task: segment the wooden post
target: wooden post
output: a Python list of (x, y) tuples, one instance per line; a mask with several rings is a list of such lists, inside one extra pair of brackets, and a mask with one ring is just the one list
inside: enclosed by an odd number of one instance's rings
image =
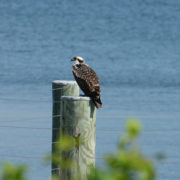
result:
[(67, 179), (71, 179), (71, 177), (79, 177), (83, 180), (85, 180), (86, 176), (90, 169), (90, 166), (94, 166), (95, 164), (95, 137), (96, 131), (95, 133), (96, 127), (96, 108), (94, 104), (90, 99), (89, 97), (84, 97), (66, 96), (62, 96), (62, 105), (61, 109), (62, 113), (62, 126), (65, 133), (66, 134), (72, 137), (73, 137), (75, 142), (81, 142), (79, 143), (74, 143), (76, 144), (72, 149), (69, 155), (72, 158), (73, 162), (73, 167), (71, 167), (70, 172), (65, 170), (62, 173), (61, 179), (65, 180)]
[[(53, 105), (53, 111), (52, 116), (53, 114), (52, 121), (52, 153), (54, 152), (55, 144), (55, 143), (58, 139), (60, 135), (62, 127), (60, 122), (61, 118), (61, 96), (69, 95), (74, 96), (79, 96), (79, 88), (76, 82), (74, 81), (64, 81), (56, 80), (52, 82), (52, 87)], [(58, 175), (60, 171), (59, 170), (56, 166), (56, 165), (52, 163), (52, 175), (54, 174)]]

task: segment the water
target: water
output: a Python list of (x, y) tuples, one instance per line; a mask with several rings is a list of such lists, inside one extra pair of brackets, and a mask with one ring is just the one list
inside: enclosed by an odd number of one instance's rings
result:
[(75, 55), (79, 55), (85, 58), (86, 62), (96, 71), (100, 79), (102, 90), (103, 109), (97, 112), (97, 132), (96, 165), (103, 165), (102, 159), (104, 152), (113, 152), (118, 138), (123, 130), (125, 120), (131, 116), (141, 120), (144, 130), (140, 140), (142, 151), (150, 157), (157, 152), (164, 152), (167, 156), (166, 162), (158, 164), (158, 180), (180, 180), (179, 170), (180, 166), (180, 138), (180, 102), (180, 60), (180, 2), (176, 0), (138, 0), (134, 1), (128, 0), (114, 0), (84, 1), (76, 0), (72, 1), (58, 0), (21, 1), (1, 0), (0, 6), (0, 86), (0, 161), (8, 160), (19, 163), (24, 162), (30, 166), (29, 177), (36, 180), (47, 179), (50, 175), (50, 167), (43, 164), (42, 159), (51, 149), (51, 113), (52, 109), (51, 94), (51, 82), (56, 79), (73, 80), (70, 59)]

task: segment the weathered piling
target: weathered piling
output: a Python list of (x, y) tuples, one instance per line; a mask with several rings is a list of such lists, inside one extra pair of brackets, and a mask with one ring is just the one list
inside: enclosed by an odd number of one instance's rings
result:
[(67, 179), (71, 179), (71, 176), (75, 177), (79, 177), (84, 180), (86, 179), (86, 176), (90, 169), (90, 166), (94, 166), (95, 164), (95, 150), (96, 118), (96, 110), (95, 106), (89, 97), (84, 97), (66, 96), (62, 96), (62, 105), (61, 109), (62, 117), (62, 125), (64, 133), (74, 138), (75, 143), (76, 142), (74, 146), (71, 150), (69, 154), (70, 158), (72, 158), (73, 162), (73, 165), (70, 170), (66, 170), (65, 168), (61, 174), (61, 179), (65, 180)]
[[(53, 114), (52, 123), (52, 154), (54, 151), (55, 147), (55, 143), (59, 137), (61, 133), (62, 128), (61, 121), (61, 96), (69, 96), (67, 95), (74, 96), (79, 96), (79, 88), (76, 82), (74, 81), (66, 81), (56, 80), (52, 82), (52, 87), (53, 105), (53, 111), (52, 116)], [(59, 174), (59, 170), (56, 166), (56, 165), (52, 163), (52, 174)]]

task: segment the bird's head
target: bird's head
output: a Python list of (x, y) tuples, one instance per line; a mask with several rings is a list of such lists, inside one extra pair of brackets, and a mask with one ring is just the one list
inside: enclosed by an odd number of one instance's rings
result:
[(74, 57), (70, 60), (75, 62), (75, 64), (84, 64), (84, 59), (83, 58), (79, 56), (76, 56)]

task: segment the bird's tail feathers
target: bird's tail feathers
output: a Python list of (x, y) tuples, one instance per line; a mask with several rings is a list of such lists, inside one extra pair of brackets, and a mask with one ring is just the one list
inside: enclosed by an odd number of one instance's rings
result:
[(98, 108), (102, 108), (102, 103), (100, 97), (96, 98), (97, 97), (93, 98), (92, 99), (96, 107), (96, 108), (100, 109)]

